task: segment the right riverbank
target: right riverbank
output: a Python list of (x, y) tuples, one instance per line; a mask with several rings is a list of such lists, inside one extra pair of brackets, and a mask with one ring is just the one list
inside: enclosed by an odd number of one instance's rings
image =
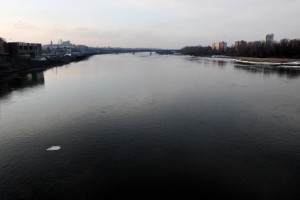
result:
[(288, 58), (267, 58), (251, 57), (238, 57), (232, 56), (234, 57), (229, 57), (231, 58), (243, 61), (254, 62), (262, 62), (279, 63), (287, 63), (300, 61), (300, 59)]

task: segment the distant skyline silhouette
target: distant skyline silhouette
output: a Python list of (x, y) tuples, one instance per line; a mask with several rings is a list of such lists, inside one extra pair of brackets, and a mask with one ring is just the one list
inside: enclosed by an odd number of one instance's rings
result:
[(267, 0), (263, 1), (253, 0), (212, 0), (208, 1), (200, 0), (113, 0), (106, 1), (102, 0), (66, 0), (62, 1), (54, 0), (45, 0), (41, 1), (29, 0), (25, 1), (19, 0), (2, 0), (0, 16), (0, 36), (9, 41), (17, 41), (36, 42), (44, 44), (49, 44), (51, 40), (55, 43), (60, 39), (69, 40), (73, 43), (91, 46), (133, 47), (168, 48), (179, 48), (190, 45), (209, 45), (213, 42), (226, 41), (229, 46), (238, 40), (252, 41), (265, 39), (265, 34), (275, 33), (275, 40), (286, 38), (294, 39), (300, 37), (300, 29), (299, 25), (300, 11), (300, 0)]

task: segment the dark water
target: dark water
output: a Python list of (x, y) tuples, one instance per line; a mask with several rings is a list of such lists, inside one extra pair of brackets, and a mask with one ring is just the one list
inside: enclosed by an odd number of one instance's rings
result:
[[(37, 73), (22, 75), (8, 82), (1, 82), (0, 86), (0, 199), (106, 199), (116, 196), (129, 196), (143, 199), (149, 197), (187, 197), (191, 195), (198, 199), (224, 199), (228, 197), (232, 199), (300, 199), (300, 77), (296, 74), (266, 70), (246, 69), (227, 62), (194, 59), (182, 56), (165, 56), (142, 54), (124, 54), (95, 56), (85, 61)], [(62, 150), (49, 152), (45, 149), (55, 145), (61, 146)]]

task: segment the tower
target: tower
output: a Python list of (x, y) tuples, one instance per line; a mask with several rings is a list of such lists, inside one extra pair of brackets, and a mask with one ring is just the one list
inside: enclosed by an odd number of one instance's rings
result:
[(269, 34), (267, 35), (266, 36), (266, 44), (270, 46), (272, 46), (274, 41), (274, 34)]

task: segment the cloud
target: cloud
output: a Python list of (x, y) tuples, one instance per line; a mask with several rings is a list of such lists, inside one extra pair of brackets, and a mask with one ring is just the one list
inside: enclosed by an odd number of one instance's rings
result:
[(37, 2), (31, 0), (19, 2), (17, 8), (12, 1), (3, 0), (2, 4), (6, 9), (0, 12), (0, 36), (17, 40), (39, 41), (46, 44), (51, 40), (55, 41), (60, 38), (77, 43), (81, 43), (94, 46), (98, 45), (121, 46), (144, 46), (172, 48), (179, 48), (186, 45), (198, 44), (207, 45), (214, 41), (226, 40), (229, 44), (242, 39), (250, 41), (263, 39), (267, 33), (274, 33), (276, 38), (294, 38), (300, 36), (300, 29), (298, 25), (300, 0), (291, 0), (287, 2), (283, 0), (242, 0), (169, 0), (89, 0), (85, 1), (79, 0), (72, 0), (61, 1), (57, 0)]

